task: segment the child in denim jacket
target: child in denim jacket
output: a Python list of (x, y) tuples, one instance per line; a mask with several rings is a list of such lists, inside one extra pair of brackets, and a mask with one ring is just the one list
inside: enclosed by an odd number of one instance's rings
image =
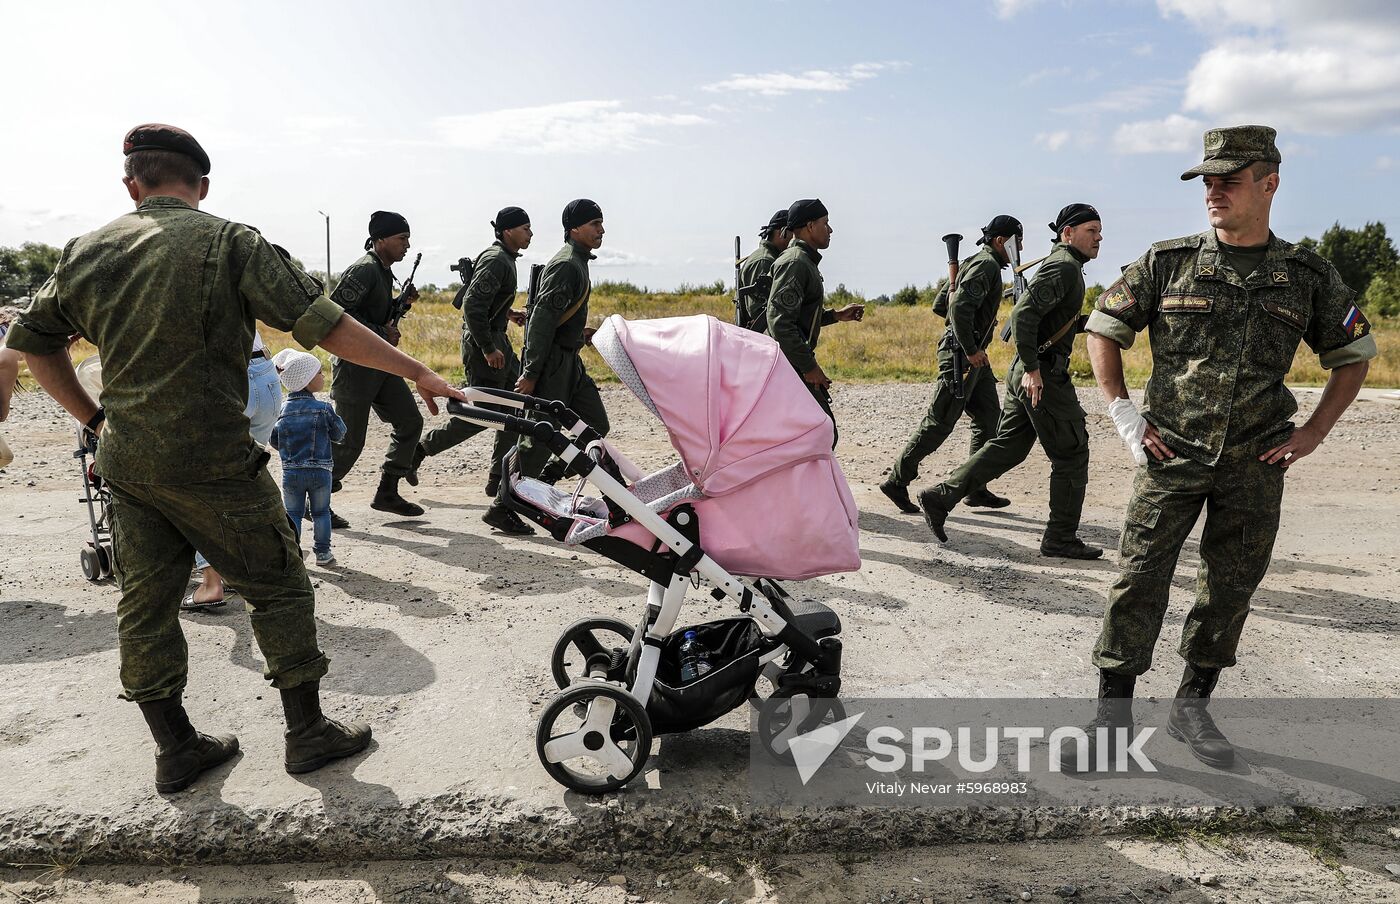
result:
[(321, 362), (314, 355), (294, 350), (283, 350), (275, 358), (282, 384), (289, 394), (283, 404), (269, 443), (279, 451), (283, 468), (282, 484), (284, 504), (294, 524), (299, 542), (302, 522), (309, 497), (316, 563), (322, 566), (334, 565), (336, 561), (330, 549), (331, 527), (332, 442), (343, 439), (347, 427), (328, 402), (318, 400), (314, 394), (325, 386)]

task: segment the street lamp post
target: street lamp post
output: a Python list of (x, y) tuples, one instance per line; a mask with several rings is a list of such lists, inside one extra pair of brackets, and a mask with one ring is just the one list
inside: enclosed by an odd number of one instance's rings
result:
[(326, 282), (328, 291), (331, 287), (332, 276), (331, 263), (330, 230), (330, 222), (329, 215), (318, 209), (318, 214), (322, 215), (325, 220), (326, 236)]

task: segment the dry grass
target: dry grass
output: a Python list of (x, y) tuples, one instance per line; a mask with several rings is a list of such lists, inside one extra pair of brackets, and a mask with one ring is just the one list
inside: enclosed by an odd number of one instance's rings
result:
[[(840, 323), (824, 328), (818, 353), (825, 370), (835, 380), (848, 382), (925, 381), (933, 379), (935, 350), (945, 323), (927, 307), (869, 305), (861, 323)], [(444, 294), (423, 299), (403, 322), (403, 349), (453, 380), (463, 379), (460, 351), (461, 316)], [(634, 319), (705, 313), (732, 321), (733, 307), (729, 296), (661, 294), (643, 295), (594, 295), (590, 302), (590, 322), (595, 325), (612, 312)], [(1400, 319), (1377, 322), (1375, 336), (1381, 355), (1371, 362), (1367, 386), (1390, 388), (1400, 386)], [(1287, 381), (1295, 385), (1323, 385), (1328, 377), (1306, 346), (1301, 347)], [(1151, 367), (1149, 344), (1142, 340), (1125, 354), (1125, 370), (1130, 386), (1143, 386)], [(1092, 375), (1082, 339), (1078, 341), (1071, 368), (1077, 382), (1092, 383)], [(591, 348), (583, 352), (590, 373), (600, 382), (617, 379)], [(994, 368), (1001, 374), (1008, 366), (1014, 352), (1008, 343), (993, 341), (991, 352)], [(273, 352), (293, 344), (289, 335), (263, 328), (263, 337)], [(522, 330), (513, 326), (509, 330), (518, 351), (521, 343)], [(91, 347), (80, 342), (75, 360), (91, 353)], [(1011, 307), (1004, 304), (1000, 316), (1003, 324)]]

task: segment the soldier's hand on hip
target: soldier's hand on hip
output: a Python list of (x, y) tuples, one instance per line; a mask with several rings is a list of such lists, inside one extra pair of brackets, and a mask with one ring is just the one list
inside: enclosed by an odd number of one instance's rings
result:
[(439, 412), (435, 400), (439, 398), (451, 398), (466, 402), (467, 398), (462, 391), (454, 387), (436, 373), (424, 367), (423, 373), (414, 380), (418, 393), (423, 399), (430, 413), (435, 415)]
[(385, 333), (385, 340), (392, 346), (397, 347), (401, 339), (401, 331), (396, 327), (387, 325), (384, 327)]
[(527, 395), (532, 395), (535, 390), (537, 378), (527, 377), (522, 375), (518, 380), (514, 388), (515, 392)]
[(1260, 460), (1268, 464), (1277, 464), (1286, 469), (1301, 458), (1312, 453), (1323, 440), (1323, 434), (1305, 425), (1296, 429), (1287, 441), (1259, 456)]
[(1160, 461), (1176, 457), (1175, 453), (1166, 445), (1156, 427), (1149, 422), (1146, 427), (1142, 442), (1145, 449), (1155, 458)]
[(838, 321), (858, 321), (862, 320), (865, 306), (862, 304), (851, 304), (837, 310), (834, 315)]
[(495, 350), (485, 355), (484, 359), (488, 366), (494, 369), (498, 370), (503, 368), (505, 363), (505, 357), (503, 352), (499, 350)]
[(508, 313), (508, 318), (511, 323), (523, 327), (526, 323), (526, 316), (524, 312), (511, 309)]
[(1021, 387), (1026, 394), (1032, 408), (1038, 408), (1041, 400), (1044, 383), (1039, 370), (1025, 371), (1021, 381)]
[(813, 368), (802, 375), (803, 380), (811, 384), (829, 388), (832, 381), (825, 374), (820, 365), (818, 365)]
[(975, 353), (967, 356), (968, 363), (974, 368), (988, 366), (989, 364), (989, 358), (985, 350), (979, 350)]

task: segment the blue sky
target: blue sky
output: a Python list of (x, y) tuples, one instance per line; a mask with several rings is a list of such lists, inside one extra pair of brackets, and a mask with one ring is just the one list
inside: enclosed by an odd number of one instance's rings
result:
[(1260, 121), (1279, 127), (1285, 167), (1273, 226), (1285, 239), (1378, 218), (1400, 233), (1400, 4), (1376, 0), (996, 0), (992, 2), (496, 3), (255, 3), (5, 3), (8, 43), (0, 65), (10, 91), (0, 196), (0, 245), (32, 240), (60, 244), (130, 208), (120, 183), (120, 136), (138, 121), (172, 121), (193, 131), (215, 161), (207, 210), (257, 226), (312, 267), (325, 267), (323, 209), (332, 217), (333, 266), (338, 271), (358, 255), (369, 213), (379, 207), (405, 213), (424, 258), (418, 281), (449, 283), (448, 263), (490, 243), (489, 220), (499, 207), (517, 203), (531, 213), (538, 237), (526, 260), (544, 260), (558, 247), (560, 209), (571, 197), (590, 196), (603, 206), (608, 234), (594, 278), (628, 279), (654, 287), (730, 278), (733, 235), (749, 246), (772, 211), (799, 197), (821, 197), (831, 210), (835, 236), (823, 267), (830, 288), (841, 282), (872, 295), (935, 279), (945, 269), (939, 235), (956, 230), (971, 238), (992, 215), (1011, 212), (1027, 225), (1027, 254), (1043, 252), (1055, 210), (1072, 200), (1094, 203), (1104, 216), (1105, 243), (1087, 277), (1105, 283), (1153, 241), (1204, 229), (1200, 186), (1176, 177), (1198, 158), (1202, 128)]

